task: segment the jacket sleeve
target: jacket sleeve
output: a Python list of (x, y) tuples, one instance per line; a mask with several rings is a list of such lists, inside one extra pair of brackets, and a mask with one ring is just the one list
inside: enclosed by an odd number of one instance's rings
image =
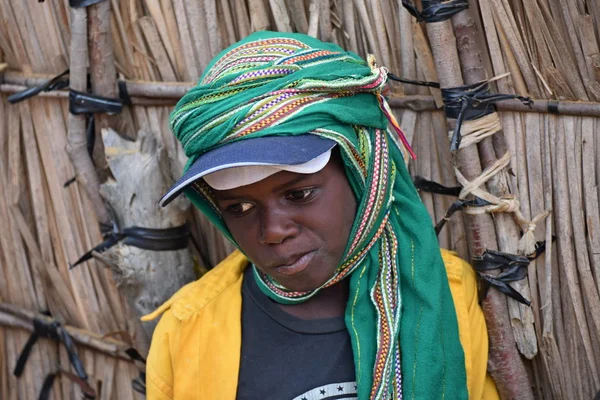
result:
[(500, 398), (495, 385), (492, 379), (487, 373), (488, 347), (488, 337), (486, 325), (482, 310), (478, 302), (477, 285), (474, 271), (468, 263), (460, 258), (453, 252), (442, 250), (442, 255), (445, 263), (458, 321), (460, 339), (465, 355), (465, 361), (469, 399), (474, 400), (495, 400)]
[(174, 317), (171, 310), (167, 310), (162, 316), (154, 332), (146, 365), (146, 398), (149, 400), (171, 400), (173, 397), (173, 370), (175, 349), (177, 348), (179, 340), (179, 325), (181, 322)]

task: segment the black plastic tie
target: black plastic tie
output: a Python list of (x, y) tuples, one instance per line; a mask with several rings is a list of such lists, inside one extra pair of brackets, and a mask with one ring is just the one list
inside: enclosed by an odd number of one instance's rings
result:
[(460, 199), (456, 201), (451, 205), (442, 219), (435, 225), (435, 231), (437, 236), (441, 230), (445, 225), (448, 220), (452, 217), (452, 215), (458, 211), (461, 211), (468, 207), (478, 207), (492, 204), (480, 198), (476, 197), (472, 200), (468, 200)]
[(107, 234), (104, 241), (87, 252), (76, 261), (70, 268), (72, 268), (92, 258), (92, 253), (96, 251), (100, 253), (107, 250), (120, 242), (124, 244), (148, 250), (157, 251), (164, 251), (179, 250), (187, 248), (189, 242), (190, 230), (187, 223), (177, 227), (161, 229), (136, 227), (138, 226), (126, 228), (113, 232)]
[(20, 102), (37, 95), (42, 92), (47, 92), (55, 90), (59, 90), (69, 86), (69, 79), (64, 77), (69, 74), (68, 68), (67, 70), (58, 75), (46, 82), (38, 86), (28, 88), (22, 91), (9, 95), (7, 99), (9, 103), (14, 104)]
[(469, 8), (469, 4), (468, 0), (450, 0), (446, 1), (438, 0), (422, 0), (422, 9), (420, 12), (412, 0), (402, 0), (402, 4), (412, 16), (416, 18), (420, 22), (432, 23), (435, 22), (441, 22), (449, 19), (454, 15), (461, 11), (465, 10)]
[(495, 103), (502, 100), (517, 99), (531, 107), (533, 101), (528, 97), (510, 94), (498, 94), (490, 93), (489, 81), (484, 81), (473, 84), (441, 89), (444, 103), (444, 109), (446, 117), (450, 119), (456, 119), (456, 123), (451, 140), (450, 150), (454, 152), (458, 150), (462, 139), (460, 132), (463, 121), (467, 121), (474, 120), (489, 115), (496, 111)]
[[(39, 338), (47, 338), (60, 343), (64, 346), (67, 352), (71, 365), (75, 371), (78, 379), (87, 384), (88, 377), (82, 362), (78, 355), (75, 345), (71, 336), (61, 325), (58, 321), (53, 320), (48, 322), (39, 318), (34, 318), (32, 322), (34, 330), (21, 352), (17, 361), (13, 374), (17, 377), (21, 376), (32, 349)], [(51, 386), (54, 378), (47, 378), (47, 384)]]
[(99, 3), (106, 0), (69, 0), (69, 6), (73, 8), (77, 8), (86, 7)]
[(555, 100), (549, 100), (547, 104), (547, 109), (549, 113), (556, 115), (560, 115), (559, 104), (559, 102)]
[[(509, 283), (524, 279), (528, 273), (527, 268), (531, 259), (524, 256), (511, 254), (492, 250), (487, 250), (480, 256), (472, 258), (472, 265), (483, 282), (481, 293), (482, 299), (486, 297), (488, 290), (492, 286), (504, 294), (525, 305), (530, 306), (530, 301), (525, 298), (516, 290), (509, 285)], [(500, 269), (501, 273), (496, 276), (483, 273), (484, 271)]]
[(121, 99), (117, 99), (99, 96), (87, 93), (71, 90), (69, 94), (69, 112), (74, 115), (77, 115), (91, 113), (96, 113), (117, 114), (121, 112), (123, 106), (123, 102)]
[(429, 180), (417, 175), (415, 178), (414, 183), (415, 186), (418, 190), (430, 193), (436, 194), (447, 195), (457, 197), (460, 193), (463, 188), (459, 186), (453, 187), (449, 187), (445, 186), (433, 181)]
[(440, 88), (440, 84), (438, 82), (424, 81), (413, 80), (399, 77), (393, 74), (388, 72), (387, 76), (392, 80), (403, 83), (407, 84), (437, 88)]
[(118, 83), (119, 97), (124, 105), (132, 105), (131, 97), (129, 95), (127, 88), (126, 82), (123, 80), (118, 80), (117, 85)]

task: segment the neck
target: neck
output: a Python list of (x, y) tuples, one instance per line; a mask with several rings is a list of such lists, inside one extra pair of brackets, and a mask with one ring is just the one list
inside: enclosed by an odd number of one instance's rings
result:
[(349, 295), (349, 280), (345, 279), (340, 282), (330, 287), (321, 290), (315, 295), (303, 303), (292, 305), (288, 305), (278, 304), (280, 308), (286, 312), (299, 318), (307, 320), (339, 317), (344, 315)]

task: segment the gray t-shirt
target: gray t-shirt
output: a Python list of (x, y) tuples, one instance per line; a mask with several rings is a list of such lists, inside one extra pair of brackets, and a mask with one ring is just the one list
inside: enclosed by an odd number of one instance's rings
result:
[(287, 313), (260, 291), (253, 277), (251, 268), (247, 268), (244, 277), (242, 292), (242, 349), (237, 394), (237, 400), (281, 400), (285, 399), (304, 400), (326, 400), (356, 399), (355, 370), (350, 338), (345, 326), (343, 317), (312, 320), (303, 320)]

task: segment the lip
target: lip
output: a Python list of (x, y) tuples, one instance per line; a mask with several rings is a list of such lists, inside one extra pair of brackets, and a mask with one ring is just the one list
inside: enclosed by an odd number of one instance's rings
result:
[(302, 255), (296, 259), (293, 263), (286, 265), (281, 265), (273, 268), (278, 274), (288, 276), (298, 274), (302, 272), (307, 269), (310, 263), (316, 254), (316, 251), (311, 251)]

